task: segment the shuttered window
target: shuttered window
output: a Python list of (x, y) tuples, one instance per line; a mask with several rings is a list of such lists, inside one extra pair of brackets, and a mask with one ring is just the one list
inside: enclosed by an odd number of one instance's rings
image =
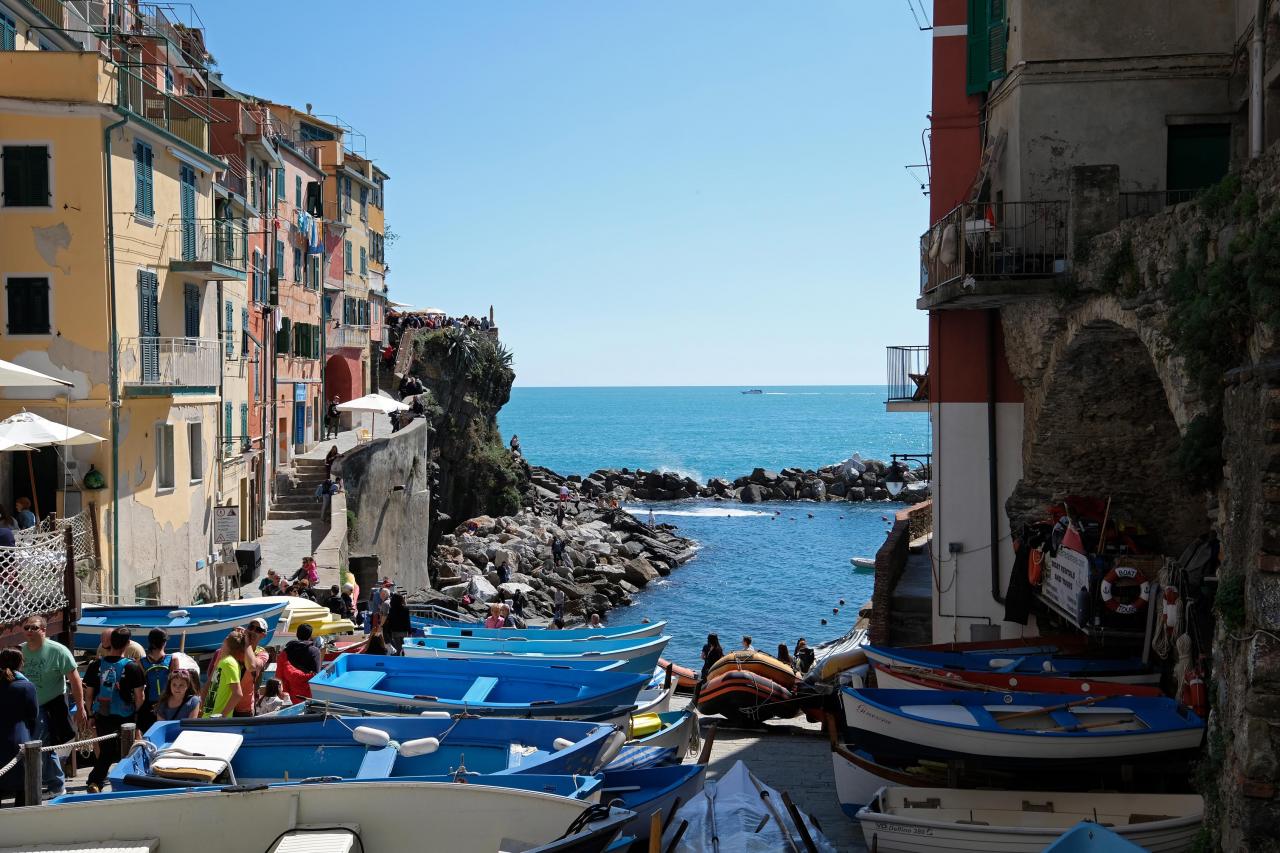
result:
[[(250, 342), (249, 313), (247, 308), (243, 308), (241, 312), (242, 344), (242, 356), (247, 358), (250, 350)], [(256, 370), (254, 370), (255, 377), (256, 379)]]
[(303, 205), (302, 198), (302, 179), (301, 175), (295, 175), (295, 207), (301, 210)]
[(368, 271), (367, 251), (365, 247), (360, 247), (360, 274), (367, 277)]
[(235, 345), (234, 332), (234, 307), (232, 301), (225, 301), (225, 323), (224, 327), (225, 353), (227, 359), (234, 358)]
[(243, 401), (240, 405), (240, 442), (242, 449), (247, 449), (249, 443), (248, 440), (249, 433), (248, 422), (248, 403)]
[(1, 194), (4, 207), (46, 207), (51, 205), (49, 148), (44, 145), (6, 145), (0, 148), (0, 157), (3, 161)]
[(139, 141), (135, 141), (134, 146), (135, 168), (135, 213), (139, 216), (150, 218), (154, 216), (153, 197), (153, 152), (151, 146)]
[(351, 240), (344, 240), (344, 250), (345, 272), (350, 273), (353, 271), (353, 252)]
[(285, 246), (283, 241), (277, 240), (275, 244), (275, 265), (277, 277), (283, 276), (283, 271), (285, 256)]
[(286, 200), (285, 173), (284, 167), (275, 169), (276, 187), (276, 196), (278, 200), (282, 201)]
[(293, 257), (292, 280), (298, 283), (302, 281), (303, 258), (302, 249), (295, 247), (293, 250)]
[(229, 402), (225, 402), (223, 409), (223, 453), (225, 457), (231, 455), (233, 414), (233, 404)]
[(0, 50), (11, 51), (16, 49), (16, 34), (17, 30), (15, 20), (4, 14), (0, 14)]
[(291, 351), (291, 320), (287, 317), (282, 319), (280, 328), (277, 332), (276, 339), (276, 355), (281, 356), (288, 355)]
[(991, 82), (1004, 78), (1006, 61), (1007, 27), (1004, 0), (968, 0), (966, 92), (971, 95), (985, 93)]
[(49, 279), (42, 277), (12, 277), (6, 283), (7, 319), (7, 333), (16, 335), (49, 334), (51, 330), (49, 302)]
[(184, 335), (189, 338), (198, 338), (200, 334), (200, 297), (198, 285), (187, 283), (184, 287)]

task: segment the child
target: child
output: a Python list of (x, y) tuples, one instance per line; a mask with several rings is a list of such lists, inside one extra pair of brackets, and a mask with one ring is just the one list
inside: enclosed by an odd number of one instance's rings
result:
[(294, 703), (288, 693), (284, 692), (282, 682), (276, 678), (270, 678), (259, 688), (258, 715), (271, 713)]

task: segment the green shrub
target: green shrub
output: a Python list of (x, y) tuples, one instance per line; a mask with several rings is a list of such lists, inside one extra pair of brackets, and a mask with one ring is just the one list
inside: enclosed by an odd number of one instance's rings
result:
[(1238, 630), (1245, 624), (1245, 578), (1241, 572), (1232, 572), (1221, 577), (1213, 605), (1221, 618), (1225, 627), (1230, 631)]
[(1223, 422), (1221, 408), (1215, 407), (1211, 412), (1199, 415), (1191, 421), (1181, 439), (1177, 454), (1178, 465), (1192, 487), (1201, 490), (1208, 490), (1216, 487), (1220, 481), (1223, 473), (1222, 443), (1223, 439)]

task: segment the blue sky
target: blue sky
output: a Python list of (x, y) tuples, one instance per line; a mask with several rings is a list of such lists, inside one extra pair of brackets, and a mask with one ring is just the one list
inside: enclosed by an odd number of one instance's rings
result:
[(884, 383), (884, 346), (925, 342), (926, 317), (913, 308), (918, 281), (917, 238), (927, 225), (927, 201), (903, 166), (922, 162), (921, 135), (929, 105), (930, 39), (916, 29), (905, 3), (858, 0), (442, 0), (364, 3), (206, 0), (198, 5), (210, 46), (230, 86), (341, 118), (367, 135), (367, 150), (389, 174), (387, 221), (400, 238), (388, 251), (392, 299), (478, 315), (492, 305), (523, 385), (743, 385)]

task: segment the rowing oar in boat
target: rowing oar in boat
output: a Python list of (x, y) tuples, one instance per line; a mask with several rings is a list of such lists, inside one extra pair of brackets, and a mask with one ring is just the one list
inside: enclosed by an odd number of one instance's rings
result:
[(1094, 697), (1087, 697), (1081, 700), (1070, 701), (1057, 705), (1014, 712), (997, 718), (998, 722), (1002, 723), (1012, 720), (1052, 713), (1051, 712), (1088, 706), (1108, 698), (1104, 695)]
[(807, 827), (800, 811), (795, 805), (787, 792), (783, 790), (781, 797), (786, 808), (798, 830), (808, 853), (818, 853), (817, 848)]
[(911, 677), (934, 683), (962, 689), (989, 692), (1008, 692), (1006, 688), (972, 682), (956, 677), (943, 676), (935, 674), (932, 670), (923, 668), (911, 667), (894, 668), (890, 667), (891, 671), (900, 672)]
[(1083, 731), (1131, 722), (1135, 719), (1131, 716), (1122, 717), (1117, 719), (1070, 726), (1055, 725), (1054, 727), (1040, 730), (1046, 732), (1059, 731), (1072, 732)]
[(786, 824), (771, 798), (768, 790), (764, 789), (755, 776), (748, 771), (748, 776), (759, 793), (761, 799), (772, 816), (784, 838), (791, 853), (801, 853)]

